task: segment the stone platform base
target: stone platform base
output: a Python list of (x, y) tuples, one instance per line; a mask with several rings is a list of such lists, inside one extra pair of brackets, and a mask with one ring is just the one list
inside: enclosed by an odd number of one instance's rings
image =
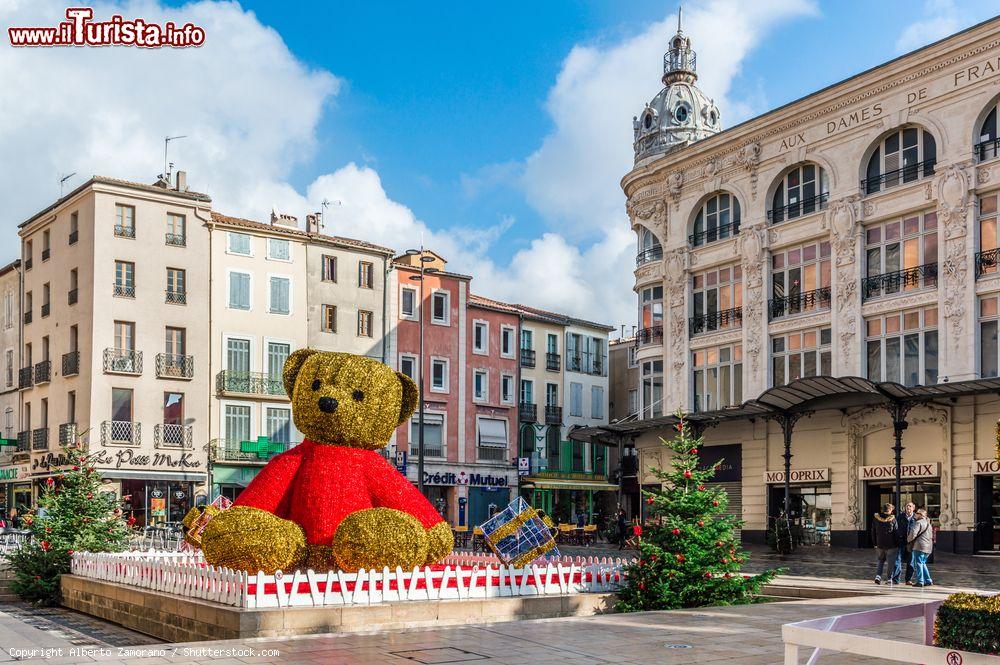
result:
[(170, 642), (182, 642), (345, 632), (368, 632), (435, 626), (490, 623), (516, 620), (591, 615), (613, 611), (615, 594), (606, 593), (498, 598), (470, 600), (412, 601), (365, 606), (245, 610), (195, 599), (188, 599), (153, 591), (114, 585), (101, 581), (70, 575), (62, 575), (62, 604), (69, 608), (107, 620)]

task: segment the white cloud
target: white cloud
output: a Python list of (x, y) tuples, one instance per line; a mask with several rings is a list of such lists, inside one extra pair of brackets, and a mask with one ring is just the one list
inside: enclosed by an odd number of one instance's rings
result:
[(902, 32), (895, 45), (897, 52), (904, 53), (933, 42), (959, 30), (962, 15), (954, 0), (926, 0), (923, 4), (922, 12), (923, 18), (907, 26)]

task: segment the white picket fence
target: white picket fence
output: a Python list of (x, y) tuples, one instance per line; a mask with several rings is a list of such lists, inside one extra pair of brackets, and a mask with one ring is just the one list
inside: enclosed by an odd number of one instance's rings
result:
[(567, 594), (614, 591), (622, 579), (622, 565), (616, 562), (573, 562), (551, 561), (518, 568), (501, 565), (495, 560), (468, 564), (450, 563), (405, 571), (401, 569), (361, 570), (355, 573), (332, 571), (321, 573), (310, 570), (284, 574), (246, 573), (207, 565), (201, 555), (167, 552), (101, 554), (84, 552), (72, 555), (71, 571), (74, 575), (249, 609), (272, 607), (306, 607), (360, 605), (394, 602)]

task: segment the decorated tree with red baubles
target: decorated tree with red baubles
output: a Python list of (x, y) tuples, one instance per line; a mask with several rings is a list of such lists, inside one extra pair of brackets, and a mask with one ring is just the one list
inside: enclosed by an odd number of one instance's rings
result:
[(46, 480), (38, 503), (39, 509), (24, 516), (23, 523), (32, 536), (29, 542), (6, 555), (15, 576), (11, 589), (25, 600), (42, 605), (54, 605), (59, 603), (59, 576), (69, 572), (71, 555), (74, 551), (107, 552), (123, 551), (127, 547), (131, 529), (121, 510), (119, 501), (113, 492), (106, 491), (94, 465), (76, 443), (64, 448), (67, 465)]
[(748, 556), (736, 540), (734, 531), (742, 526), (742, 521), (726, 513), (729, 498), (724, 490), (709, 485), (721, 461), (708, 469), (700, 469), (698, 452), (703, 439), (693, 437), (690, 426), (681, 417), (674, 439), (661, 441), (672, 453), (669, 470), (652, 469), (663, 485), (660, 491), (643, 491), (647, 518), (639, 547), (639, 556), (626, 568), (626, 577), (619, 594), (618, 610), (623, 611), (641, 611), (752, 603), (763, 585), (781, 571), (773, 570), (754, 575), (744, 575), (740, 571)]

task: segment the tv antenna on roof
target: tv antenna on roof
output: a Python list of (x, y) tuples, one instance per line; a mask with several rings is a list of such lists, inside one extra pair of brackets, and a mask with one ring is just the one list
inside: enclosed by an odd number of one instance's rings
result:
[(170, 141), (186, 138), (188, 135), (178, 135), (174, 136), (166, 136), (164, 140), (164, 164), (163, 177), (165, 180), (169, 180), (168, 163), (168, 149)]
[(64, 190), (65, 183), (71, 178), (76, 175), (76, 171), (60, 178), (60, 198), (62, 198)]
[(340, 206), (343, 203), (339, 200), (331, 201), (325, 198), (324, 198), (321, 204), (322, 211), (321, 212), (320, 229), (322, 229), (325, 225), (326, 210), (332, 205)]

